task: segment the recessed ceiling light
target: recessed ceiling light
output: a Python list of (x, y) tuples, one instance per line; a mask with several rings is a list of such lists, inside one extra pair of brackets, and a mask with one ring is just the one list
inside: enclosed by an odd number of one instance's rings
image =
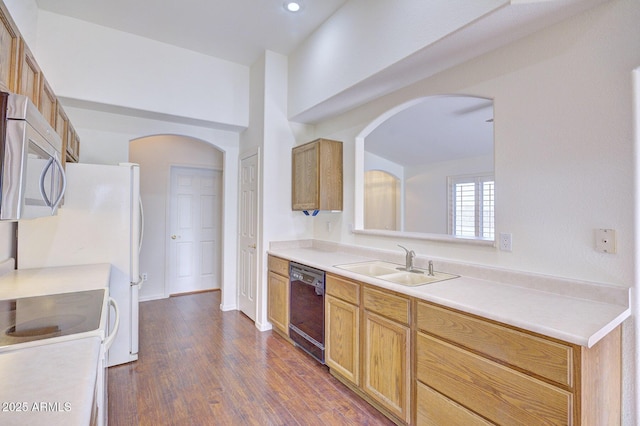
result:
[(285, 1), (283, 7), (284, 5), (285, 10), (286, 10), (293, 13), (301, 11), (302, 5), (301, 1)]

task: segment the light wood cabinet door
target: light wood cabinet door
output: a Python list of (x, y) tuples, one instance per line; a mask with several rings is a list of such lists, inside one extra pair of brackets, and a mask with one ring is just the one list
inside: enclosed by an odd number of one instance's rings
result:
[(56, 105), (56, 113), (55, 128), (56, 132), (60, 137), (62, 141), (62, 159), (63, 165), (66, 164), (66, 155), (63, 153), (66, 153), (68, 141), (68, 127), (69, 121), (67, 116), (63, 108), (59, 102)]
[(72, 125), (70, 120), (67, 125), (67, 143), (65, 153), (66, 151), (66, 162), (79, 162), (79, 148), (80, 142), (79, 137), (77, 133)]
[(40, 104), (39, 100), (41, 71), (32, 53), (22, 38), (20, 41), (20, 54), (18, 78), (18, 93), (27, 96), (37, 108)]
[(285, 335), (288, 335), (289, 319), (289, 282), (288, 278), (275, 273), (269, 270), (268, 277), (268, 318), (272, 325)]
[(325, 315), (325, 362), (330, 368), (344, 377), (356, 385), (359, 385), (359, 307), (329, 295), (327, 295), (325, 300), (326, 304)]
[(46, 80), (42, 75), (40, 78), (39, 101), (39, 109), (40, 111), (51, 127), (55, 129), (56, 127), (57, 109), (56, 111), (57, 103), (57, 99), (55, 94)]
[(13, 21), (6, 8), (2, 2), (0, 2), (0, 89), (16, 92), (19, 55), (19, 44), (20, 36), (17, 27)]
[(382, 406), (405, 423), (409, 423), (410, 413), (410, 331), (409, 327), (390, 320), (372, 312), (365, 310), (363, 316), (363, 326), (364, 326), (362, 351), (363, 355), (363, 390)]
[(312, 142), (292, 148), (292, 210), (297, 211), (320, 210), (343, 210), (343, 175), (342, 142), (324, 139), (319, 139)]

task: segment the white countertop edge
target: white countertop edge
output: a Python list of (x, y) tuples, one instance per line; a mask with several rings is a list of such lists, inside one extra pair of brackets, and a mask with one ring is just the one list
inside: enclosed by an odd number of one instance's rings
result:
[[(302, 247), (289, 246), (285, 248), (268, 249), (268, 253), (291, 261), (297, 262), (335, 274), (373, 285), (423, 300), (428, 301), (553, 338), (589, 348), (596, 344), (601, 339), (630, 316), (630, 307), (626, 306), (589, 299), (577, 298), (564, 294), (558, 294), (533, 288), (510, 285), (500, 282), (494, 282), (484, 279), (463, 276), (455, 280), (412, 287), (401, 285), (338, 268), (334, 265), (345, 264), (373, 260), (370, 258), (347, 253), (317, 250), (310, 246)], [(514, 292), (522, 294), (522, 301), (534, 295), (538, 299), (551, 301), (550, 305), (579, 307), (579, 313), (574, 309), (558, 309), (550, 315), (540, 308), (540, 316), (535, 312), (518, 316), (510, 312), (511, 307), (503, 304), (495, 309), (489, 309), (486, 303), (474, 304), (454, 295), (456, 287), (473, 286), (474, 284), (489, 287), (499, 301), (501, 288), (512, 297)], [(591, 327), (584, 326), (582, 313), (597, 323)], [(566, 317), (565, 326), (560, 326), (547, 318), (549, 318)], [(608, 313), (595, 316), (593, 309), (603, 306)], [(445, 297), (433, 293), (446, 292), (451, 289), (452, 297)], [(524, 302), (523, 306), (530, 307)]]
[(74, 265), (13, 270), (0, 276), (0, 300), (72, 292), (104, 288), (108, 289), (112, 265), (108, 263), (100, 263), (97, 264)]
[(631, 309), (627, 308), (622, 312), (618, 316), (596, 333), (590, 337), (587, 341), (583, 346), (590, 348), (594, 346), (595, 344), (621, 324), (628, 318), (631, 316)]

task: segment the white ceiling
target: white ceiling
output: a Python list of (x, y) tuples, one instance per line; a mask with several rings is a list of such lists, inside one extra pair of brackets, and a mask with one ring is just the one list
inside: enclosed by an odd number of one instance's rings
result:
[(40, 9), (94, 23), (223, 59), (246, 65), (254, 63), (266, 49), (286, 55), (290, 53), (320, 25), (347, 1), (345, 0), (304, 0), (302, 11), (295, 14), (285, 11), (282, 0), (75, 0), (35, 0)]

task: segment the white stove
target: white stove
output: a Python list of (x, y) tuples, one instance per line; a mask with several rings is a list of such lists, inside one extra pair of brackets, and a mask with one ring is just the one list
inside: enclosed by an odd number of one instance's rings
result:
[(91, 290), (0, 300), (0, 352), (51, 343), (93, 336), (97, 336), (104, 340), (106, 327), (108, 303), (108, 294), (104, 288)]

